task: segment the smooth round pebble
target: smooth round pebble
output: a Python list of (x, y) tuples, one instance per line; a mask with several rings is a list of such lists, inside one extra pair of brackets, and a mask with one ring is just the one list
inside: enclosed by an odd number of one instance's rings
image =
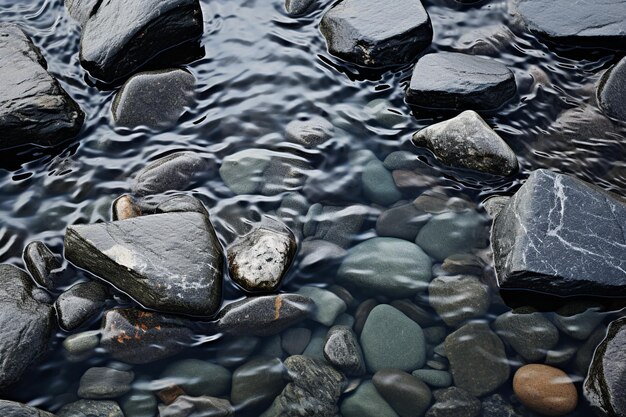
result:
[(578, 394), (576, 388), (568, 375), (561, 370), (550, 366), (539, 364), (530, 364), (522, 367), (515, 373), (513, 380), (513, 390), (521, 402), (530, 409), (540, 414), (548, 416), (560, 416), (565, 415), (571, 412), (576, 408), (578, 401)]

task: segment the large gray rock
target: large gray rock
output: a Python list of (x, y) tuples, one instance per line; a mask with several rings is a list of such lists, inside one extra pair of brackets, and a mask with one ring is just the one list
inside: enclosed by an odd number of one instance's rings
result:
[(584, 385), (584, 394), (586, 398), (599, 415), (605, 417), (621, 417), (626, 415), (626, 372), (626, 352), (623, 348), (626, 344), (626, 318), (621, 318), (610, 324), (605, 338), (595, 351), (588, 375)]
[(187, 189), (193, 182), (196, 177), (205, 172), (208, 168), (208, 164), (201, 156), (194, 152), (185, 151), (183, 152), (176, 152), (160, 158), (152, 162), (136, 173), (132, 187), (132, 191), (139, 196), (162, 193), (170, 190), (183, 191)]
[(155, 3), (149, 0), (134, 0), (128, 1), (106, 0), (101, 2), (97, 10), (84, 24), (81, 38), (80, 55), (81, 64), (94, 77), (105, 82), (112, 82), (134, 72), (147, 62), (164, 51), (197, 39), (203, 34), (203, 23), (202, 12), (198, 0), (166, 0)]
[(27, 405), (15, 402), (4, 400), (0, 400), (0, 415), (4, 417), (56, 417), (52, 414)]
[(543, 170), (533, 172), (525, 183), (496, 218), (492, 230), (492, 244), (498, 281), (501, 288), (534, 290), (562, 296), (581, 295), (614, 296), (626, 296), (626, 260), (623, 255), (626, 239), (623, 232), (623, 226), (626, 221), (626, 203), (599, 188), (572, 177)]
[(2, 86), (0, 93), (0, 128), (3, 132), (0, 148), (8, 148), (30, 144), (52, 146), (74, 137), (80, 132), (84, 119), (84, 114), (76, 102), (71, 98), (54, 77), (47, 72), (47, 64), (39, 49), (34, 45), (29, 37), (19, 26), (12, 24), (0, 24), (0, 82)]
[(68, 226), (65, 238), (65, 255), (70, 262), (98, 276), (126, 293), (146, 308), (172, 313), (201, 316), (213, 315), (220, 306), (223, 268), (223, 253), (212, 226), (207, 216), (197, 212), (157, 214), (108, 223)]
[(600, 107), (605, 114), (610, 117), (616, 119), (626, 122), (626, 104), (623, 99), (626, 94), (626, 58), (622, 58), (617, 64), (607, 70), (603, 75), (597, 89), (597, 96)]
[(513, 13), (520, 15), (530, 30), (554, 41), (582, 45), (593, 44), (604, 48), (619, 47), (624, 47), (626, 40), (626, 28), (624, 24), (626, 17), (626, 9), (622, 0), (604, 0), (592, 2), (581, 2), (573, 4), (567, 0), (555, 0), (547, 3), (540, 0), (513, 0)]
[(0, 269), (0, 391), (18, 381), (27, 368), (39, 358), (46, 350), (52, 329), (53, 317), (53, 310), (51, 306), (37, 301), (32, 297), (33, 283), (29, 276), (23, 271), (11, 265), (1, 264)]
[(409, 87), (406, 94), (407, 103), (422, 107), (442, 109), (466, 110), (470, 109), (478, 111), (495, 109), (501, 106), (515, 95), (516, 89), (515, 79), (511, 70), (501, 63), (490, 59), (457, 53), (447, 52), (439, 52), (426, 55), (419, 59), (414, 68)]
[(418, 146), (426, 147), (431, 150), (436, 157), (445, 164), (453, 167), (469, 169), (496, 175), (510, 175), (518, 170), (518, 163), (516, 155), (504, 140), (495, 132), (489, 126), (476, 112), (468, 110), (452, 119), (429, 126), (413, 135), (413, 143)]
[(407, 64), (432, 42), (432, 28), (430, 19), (420, 0), (402, 0), (384, 3), (374, 0), (343, 0), (328, 11), (321, 20), (320, 28), (327, 41), (331, 53), (345, 60), (362, 66), (376, 67)]

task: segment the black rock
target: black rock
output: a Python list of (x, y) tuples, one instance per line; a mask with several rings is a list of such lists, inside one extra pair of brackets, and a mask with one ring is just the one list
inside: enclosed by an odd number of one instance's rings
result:
[(433, 392), (436, 402), (426, 413), (426, 417), (475, 417), (479, 415), (482, 407), (481, 402), (466, 391), (456, 387), (451, 387)]
[(1, 264), (0, 269), (0, 391), (18, 381), (27, 368), (39, 358), (46, 350), (52, 329), (53, 317), (53, 310), (51, 306), (32, 299), (33, 283), (27, 273), (11, 265)]
[(600, 416), (607, 417), (621, 417), (626, 415), (626, 372), (626, 352), (623, 348), (626, 344), (626, 317), (622, 317), (610, 324), (605, 338), (595, 351), (584, 386), (584, 393), (585, 397)]
[(226, 305), (219, 313), (216, 321), (213, 325), (217, 331), (232, 335), (243, 335), (266, 336), (277, 334), (310, 316), (315, 306), (311, 298), (295, 294), (281, 294), (269, 296), (251, 297)]
[(391, 65), (402, 65), (410, 62), (431, 43), (433, 34), (430, 19), (420, 0), (401, 0), (384, 3), (374, 0), (344, 0), (331, 8), (322, 18), (320, 29), (327, 41), (330, 53), (355, 64), (368, 67), (379, 67)]
[(149, 0), (132, 0), (123, 2), (119, 0), (104, 0), (93, 15), (84, 23), (81, 39), (80, 56), (81, 64), (93, 77), (108, 83), (131, 74), (158, 55), (167, 50), (198, 39), (203, 34), (203, 20), (199, 0), (165, 0), (155, 3)]
[(84, 114), (76, 102), (71, 98), (54, 77), (47, 72), (47, 64), (39, 49), (34, 45), (28, 35), (19, 27), (13, 24), (0, 24), (0, 82), (2, 86), (0, 93), (0, 128), (3, 133), (0, 148), (8, 148), (31, 144), (46, 146), (52, 146), (77, 136), (83, 124)]
[(432, 215), (421, 210), (416, 207), (412, 203), (408, 203), (391, 208), (381, 213), (376, 223), (376, 231), (379, 237), (393, 237), (414, 242), (419, 232), (432, 216)]
[(554, 0), (547, 3), (541, 0), (513, 0), (513, 13), (521, 16), (530, 30), (557, 42), (568, 43), (580, 45), (594, 45), (605, 48), (624, 48), (626, 44), (626, 31), (624, 25), (626, 18), (626, 9), (622, 0), (604, 0), (597, 2), (584, 2), (573, 4), (567, 0)]
[(516, 85), (514, 76), (510, 69), (498, 62), (490, 59), (452, 52), (439, 52), (426, 55), (419, 59), (414, 68), (410, 84), (406, 94), (406, 100), (408, 104), (422, 107), (440, 109), (469, 110), (479, 111), (496, 109), (511, 99), (516, 94)]
[(0, 415), (4, 417), (56, 417), (52, 414), (27, 405), (15, 402), (4, 400), (0, 400)]
[(207, 215), (193, 212), (156, 214), (108, 223), (68, 226), (65, 237), (65, 257), (77, 266), (85, 269), (113, 285), (134, 299), (144, 307), (165, 312), (201, 316), (209, 316), (215, 313), (220, 306), (223, 268), (223, 252)]
[(597, 96), (600, 107), (605, 114), (609, 117), (623, 121), (626, 121), (626, 104), (623, 99), (626, 94), (626, 58), (622, 58), (617, 64), (607, 70), (603, 75), (598, 86), (597, 92)]
[(94, 281), (89, 281), (75, 285), (60, 295), (55, 304), (59, 323), (64, 330), (73, 330), (77, 328), (101, 311), (105, 304), (108, 294), (107, 288), (101, 283)]
[(177, 152), (160, 158), (152, 162), (142, 169), (137, 172), (132, 188), (133, 192), (140, 196), (162, 193), (171, 190), (183, 191), (191, 185), (197, 176), (204, 173), (208, 168), (208, 163), (195, 152), (186, 151), (184, 152)]
[(533, 173), (496, 218), (492, 230), (492, 244), (498, 281), (501, 288), (533, 290), (559, 296), (587, 295), (606, 296), (626, 296), (626, 260), (623, 255), (623, 249), (626, 239), (622, 229), (626, 219), (626, 203), (599, 188), (572, 177), (543, 170), (538, 170)]
[(431, 392), (427, 385), (418, 379), (407, 373), (396, 369), (385, 369), (377, 372), (373, 376), (372, 381), (380, 395), (388, 402), (400, 417), (407, 417), (422, 416), (430, 406), (432, 397)]
[(286, 384), (285, 379), (287, 375), (287, 370), (280, 359), (276, 358), (259, 358), (254, 359), (238, 368), (233, 374), (232, 380), (231, 401), (238, 409), (255, 410), (263, 410), (270, 406), (272, 402), (282, 391)]
[(285, 0), (285, 8), (287, 12), (290, 16), (297, 16), (305, 14), (311, 7), (315, 0)]
[(112, 105), (113, 119), (117, 125), (132, 128), (139, 126), (147, 126), (151, 128), (163, 128), (173, 126), (179, 119), (187, 107), (191, 106), (194, 102), (195, 77), (190, 73), (181, 69), (167, 69), (167, 70), (143, 72), (134, 75), (126, 81), (116, 95)]
[(521, 417), (513, 408), (510, 404), (503, 399), (501, 395), (497, 394), (493, 394), (482, 401), (483, 417)]
[(80, 380), (78, 396), (84, 399), (110, 399), (119, 397), (125, 394), (131, 390), (131, 384), (134, 379), (134, 373), (130, 372), (122, 371), (111, 368), (103, 367), (94, 367), (88, 369), (83, 375)]
[(78, 22), (80, 26), (83, 26), (91, 16), (95, 13), (102, 2), (101, 0), (65, 0), (65, 5), (70, 16)]
[(332, 327), (327, 334), (323, 352), (326, 359), (337, 369), (349, 376), (361, 376), (366, 372), (364, 357), (355, 332), (347, 326), (338, 325)]
[(133, 364), (140, 364), (152, 362), (178, 353), (192, 342), (193, 332), (189, 328), (189, 323), (177, 317), (164, 315), (137, 309), (115, 309), (107, 312), (104, 317), (102, 325), (101, 345), (114, 359)]
[(50, 290), (54, 288), (54, 283), (51, 274), (53, 270), (61, 268), (61, 264), (57, 258), (47, 246), (42, 241), (32, 241), (25, 247), (23, 257), (26, 268), (33, 278), (36, 283)]

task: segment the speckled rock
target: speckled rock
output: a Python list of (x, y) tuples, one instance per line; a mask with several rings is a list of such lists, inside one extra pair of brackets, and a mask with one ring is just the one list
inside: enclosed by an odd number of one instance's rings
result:
[(507, 312), (497, 318), (494, 324), (494, 328), (499, 336), (505, 341), (512, 346), (514, 350), (526, 360), (530, 362), (534, 362), (545, 358), (547, 352), (558, 344), (559, 338), (559, 331), (551, 322), (540, 313), (536, 312), (527, 314), (511, 312)]
[[(4, 400), (0, 400), (0, 414), (4, 417), (56, 417), (52, 414), (27, 405), (15, 402)], [(59, 414), (59, 417), (64, 417), (63, 415)], [(111, 416), (114, 417), (121, 417), (119, 416)]]
[(349, 376), (362, 376), (365, 372), (365, 363), (362, 351), (356, 335), (352, 329), (346, 326), (337, 325), (332, 327), (328, 332), (324, 347), (324, 357), (337, 369)]
[(575, 410), (578, 402), (578, 394), (575, 385), (565, 372), (557, 368), (539, 364), (530, 364), (522, 367), (516, 371), (513, 381), (513, 389), (516, 395), (523, 404), (530, 409), (543, 415), (554, 416), (560, 416), (565, 415)]
[(315, 2), (315, 0), (285, 0), (285, 8), (287, 12), (291, 16), (299, 16), (305, 14), (311, 7)]
[(163, 405), (159, 406), (159, 417), (185, 417), (189, 416), (226, 417), (230, 417), (234, 415), (235, 411), (229, 401), (224, 399), (206, 396), (197, 397), (193, 397), (185, 395), (180, 395), (174, 402), (167, 406)]
[(626, 105), (621, 98), (626, 94), (626, 58), (622, 58), (619, 62), (605, 72), (600, 81), (597, 90), (597, 96), (600, 107), (605, 114), (612, 118), (626, 122)]
[(203, 174), (208, 168), (208, 164), (199, 154), (189, 151), (177, 152), (162, 157), (150, 163), (138, 172), (135, 176), (132, 188), (133, 193), (143, 196), (162, 193), (171, 190), (183, 191), (189, 187), (199, 175)]
[(114, 401), (81, 400), (80, 400), (64, 406), (58, 413), (58, 417), (125, 417), (125, 416), (118, 404)]
[(98, 0), (65, 0), (64, 2), (68, 12), (73, 19), (77, 21), (80, 26), (84, 25), (89, 18), (96, 12), (101, 2)]
[(491, 299), (489, 287), (481, 282), (477, 277), (466, 275), (457, 275), (455, 276), (443, 276), (433, 279), (429, 286), (429, 303), (435, 310), (447, 325), (454, 327), (459, 325), (468, 320), (475, 317), (480, 317), (486, 314), (489, 308)]
[(88, 369), (83, 375), (80, 380), (78, 394), (79, 397), (85, 399), (111, 399), (119, 397), (125, 394), (131, 390), (131, 384), (134, 379), (134, 373), (105, 367), (94, 367)]
[(476, 417), (480, 415), (482, 406), (479, 400), (466, 391), (457, 387), (452, 387), (445, 389), (434, 391), (435, 403), (426, 413), (426, 417)]
[[(334, 133), (334, 128), (332, 124), (324, 118), (318, 116), (314, 116), (305, 120), (295, 120), (286, 125), (285, 132), (285, 136), (288, 141), (297, 143), (307, 148), (314, 148), (323, 144), (330, 139), (331, 139)], [(312, 3), (314, 0), (287, 0), (287, 4), (296, 5), (296, 3)]]

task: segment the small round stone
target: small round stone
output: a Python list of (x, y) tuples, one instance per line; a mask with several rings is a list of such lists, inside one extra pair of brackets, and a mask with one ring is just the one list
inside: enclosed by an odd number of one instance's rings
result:
[(532, 364), (521, 367), (516, 373), (513, 380), (513, 389), (518, 398), (525, 406), (538, 413), (548, 416), (561, 416), (570, 413), (576, 408), (578, 400), (578, 394), (576, 388), (568, 375), (559, 369), (550, 366), (538, 364)]
[(400, 417), (407, 417), (420, 416), (424, 414), (430, 405), (432, 397), (431, 392), (427, 385), (418, 379), (405, 372), (393, 369), (383, 369), (374, 374), (372, 381), (378, 392), (392, 407)]

